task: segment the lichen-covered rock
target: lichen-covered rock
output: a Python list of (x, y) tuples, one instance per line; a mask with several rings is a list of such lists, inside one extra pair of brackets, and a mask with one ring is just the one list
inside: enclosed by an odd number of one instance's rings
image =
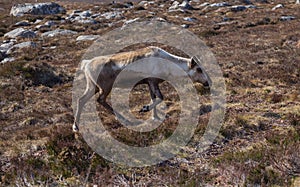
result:
[(40, 15), (48, 15), (65, 13), (66, 12), (64, 8), (59, 5), (59, 4), (51, 2), (52, 3), (39, 3), (33, 4), (29, 3), (21, 4), (14, 5), (11, 9), (11, 10), (10, 14), (14, 16), (24, 16), (25, 14)]
[(101, 16), (106, 18), (107, 19), (121, 18), (122, 17), (122, 13), (117, 11), (113, 12), (107, 12), (102, 14)]
[(172, 5), (171, 6), (170, 8), (169, 6), (169, 12), (175, 12), (179, 11), (182, 12), (186, 12), (186, 10), (194, 10), (194, 7), (191, 6), (189, 2), (190, 1), (185, 0), (181, 3), (177, 2), (179, 1), (174, 1)]
[(80, 17), (85, 18), (90, 17), (92, 14), (92, 12), (88, 10), (89, 11), (84, 11), (78, 14)]
[(0, 45), (0, 52), (6, 53), (9, 49), (10, 48), (14, 45), (14, 41), (9, 41), (11, 40), (7, 41), (4, 43)]
[(18, 49), (29, 48), (33, 48), (37, 46), (37, 44), (33, 42), (29, 41), (27, 42), (23, 42), (12, 46), (7, 52), (7, 54), (10, 54), (14, 51)]
[(41, 36), (44, 37), (52, 37), (60, 35), (70, 35), (77, 34), (77, 32), (75, 31), (61, 29), (57, 29), (55, 30), (43, 33)]
[(256, 8), (256, 6), (252, 5), (245, 5), (247, 6), (241, 5), (235, 5), (230, 7), (231, 11), (236, 12), (243, 11), (250, 8)]
[(296, 18), (293, 16), (281, 16), (280, 19), (280, 21), (288, 21), (293, 20)]
[(30, 26), (30, 25), (29, 21), (25, 20), (23, 21), (18, 22), (14, 25), (17, 26)]
[(5, 34), (4, 37), (11, 38), (15, 38), (19, 37), (26, 38), (32, 38), (36, 37), (36, 36), (35, 32), (28, 30), (27, 30), (23, 28), (18, 28), (16, 29), (15, 29)]
[(91, 41), (95, 40), (99, 38), (99, 35), (83, 35), (78, 37), (77, 37), (76, 41)]
[(223, 2), (219, 3), (215, 3), (208, 5), (211, 7), (223, 7), (230, 6), (230, 4), (226, 2)]
[(197, 19), (193, 17), (184, 17), (186, 18), (182, 18), (186, 21), (191, 22), (195, 22)]
[(190, 5), (189, 1), (185, 0), (179, 5), (179, 8), (190, 10), (191, 10), (195, 9)]
[(15, 58), (13, 57), (9, 57), (4, 59), (0, 62), (0, 64), (5, 64), (6, 63), (15, 61)]
[(278, 4), (272, 8), (273, 11), (280, 8), (284, 8), (283, 4)]
[(177, 1), (174, 1), (171, 6), (170, 8), (169, 6), (169, 10), (179, 9), (177, 8), (179, 8), (179, 4), (181, 4)]

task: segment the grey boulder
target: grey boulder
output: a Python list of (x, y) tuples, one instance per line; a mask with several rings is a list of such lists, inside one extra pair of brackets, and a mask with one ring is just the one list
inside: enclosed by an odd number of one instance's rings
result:
[(11, 10), (10, 14), (14, 16), (24, 16), (25, 14), (38, 15), (47, 15), (58, 14), (62, 14), (66, 12), (66, 10), (58, 4), (56, 3), (50, 2), (52, 3), (39, 3), (33, 4), (29, 3), (21, 4), (14, 5), (11, 9)]
[(10, 54), (14, 51), (19, 49), (28, 48), (33, 48), (37, 47), (37, 44), (33, 42), (29, 41), (27, 42), (23, 42), (12, 46), (7, 52), (7, 54)]
[(0, 52), (6, 53), (14, 44), (14, 42), (13, 41), (9, 41), (9, 42), (4, 43), (0, 45)]
[(19, 37), (26, 38), (32, 38), (36, 37), (36, 36), (35, 32), (28, 30), (23, 29), (25, 28), (18, 28), (16, 29), (15, 29), (5, 34), (4, 37), (11, 38), (15, 38)]

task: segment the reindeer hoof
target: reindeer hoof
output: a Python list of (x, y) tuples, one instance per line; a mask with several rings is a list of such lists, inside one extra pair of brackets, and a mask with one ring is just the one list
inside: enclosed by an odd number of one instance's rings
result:
[(161, 121), (161, 118), (157, 116), (152, 116), (151, 119), (157, 121)]
[(140, 113), (149, 112), (151, 110), (149, 109), (150, 107), (146, 105), (147, 106), (143, 106), (143, 108), (138, 112)]
[(79, 130), (78, 126), (77, 126), (75, 123), (72, 127), (73, 132), (77, 133)]

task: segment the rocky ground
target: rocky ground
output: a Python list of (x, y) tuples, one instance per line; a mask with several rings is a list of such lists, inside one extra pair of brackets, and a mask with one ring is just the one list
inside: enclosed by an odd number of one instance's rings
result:
[[(0, 164), (0, 186), (167, 186), (300, 186), (300, 97), (300, 5), (294, 0), (247, 0), (210, 1), (194, 0), (189, 3), (163, 0), (114, 3), (91, 3), (62, 1), (42, 7), (36, 6), (35, 11), (25, 12), (18, 6), (9, 15), (13, 4), (24, 3), (24, 0), (1, 0), (0, 5)], [(201, 38), (214, 53), (222, 70), (226, 82), (227, 104), (224, 124), (213, 144), (203, 153), (198, 153), (196, 149), (210, 116), (208, 92), (199, 87), (204, 103), (196, 132), (187, 146), (174, 158), (158, 165), (141, 168), (129, 168), (112, 163), (95, 154), (79, 134), (74, 134), (71, 129), (73, 121), (72, 98), (72, 85), (74, 76), (83, 54), (97, 37), (113, 29), (135, 21), (156, 19), (182, 26)], [(158, 142), (176, 128), (176, 119), (166, 121), (164, 126), (159, 128), (156, 134), (135, 134), (125, 129), (113, 117), (99, 106), (99, 110), (107, 128), (115, 138), (128, 144), (142, 146)], [(140, 86), (131, 92), (132, 109), (139, 108), (150, 100), (146, 87)], [(168, 103), (175, 105), (178, 95), (169, 84), (164, 83), (161, 87)], [(163, 44), (156, 44), (169, 51), (179, 54), (180, 52)], [(179, 108), (173, 107), (168, 113), (175, 116)], [(145, 44), (129, 47), (125, 50), (137, 48)]]

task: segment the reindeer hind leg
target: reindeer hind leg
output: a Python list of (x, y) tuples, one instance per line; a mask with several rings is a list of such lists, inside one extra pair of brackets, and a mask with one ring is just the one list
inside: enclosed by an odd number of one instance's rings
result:
[(79, 130), (78, 126), (80, 118), (80, 116), (82, 112), (82, 110), (87, 101), (95, 94), (95, 90), (94, 85), (90, 79), (87, 79), (87, 86), (85, 91), (81, 97), (77, 100), (77, 109), (75, 115), (74, 123), (72, 127), (72, 128), (74, 132), (78, 132)]

